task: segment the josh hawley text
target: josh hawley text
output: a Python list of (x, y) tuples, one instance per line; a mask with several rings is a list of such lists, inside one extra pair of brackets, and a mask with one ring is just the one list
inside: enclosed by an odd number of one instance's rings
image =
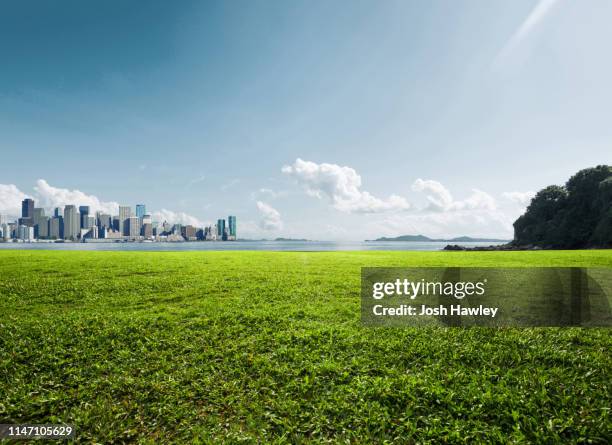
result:
[(486, 316), (494, 318), (498, 312), (498, 308), (494, 307), (486, 307), (482, 305), (475, 307), (464, 307), (460, 305), (451, 305), (448, 307), (441, 305), (437, 307), (432, 307), (423, 305), (419, 308), (412, 305), (404, 305), (406, 304), (395, 307), (386, 307), (382, 305), (375, 305), (373, 308), (374, 315), (379, 316), (467, 316)]

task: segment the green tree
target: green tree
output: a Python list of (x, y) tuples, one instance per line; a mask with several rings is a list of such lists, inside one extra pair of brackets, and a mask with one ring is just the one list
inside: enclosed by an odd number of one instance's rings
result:
[(569, 179), (565, 186), (548, 186), (536, 194), (526, 211), (514, 224), (515, 234), (514, 244), (523, 246), (531, 244), (543, 247), (561, 248), (606, 247), (612, 246), (612, 166), (601, 165), (596, 167), (581, 170)]

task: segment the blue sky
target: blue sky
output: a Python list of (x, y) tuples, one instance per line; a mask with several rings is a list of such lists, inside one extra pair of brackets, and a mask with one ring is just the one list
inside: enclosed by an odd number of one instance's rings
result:
[(610, 117), (612, 66), (609, 50), (612, 3), (607, 1), (531, 0), (502, 1), (466, 0), (462, 1), (351, 1), (133, 2), (109, 1), (94, 5), (79, 1), (42, 2), (38, 1), (3, 2), (0, 23), (0, 213), (15, 213), (15, 203), (26, 194), (51, 207), (78, 198), (101, 208), (143, 202), (160, 217), (185, 221), (207, 222), (236, 213), (241, 236), (258, 237), (292, 236), (319, 239), (359, 239), (401, 234), (511, 236), (511, 224), (534, 191), (553, 183), (562, 183), (578, 169), (612, 161)]

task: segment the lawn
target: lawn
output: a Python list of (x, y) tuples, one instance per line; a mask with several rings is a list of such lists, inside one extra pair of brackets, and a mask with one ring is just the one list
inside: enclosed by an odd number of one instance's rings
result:
[(612, 266), (612, 251), (458, 252), (111, 252), (0, 251), (0, 423), (71, 423), (76, 426), (78, 442), (207, 443), (368, 443), (610, 443), (612, 439), (611, 397), (612, 365), (612, 333), (611, 329), (549, 328), (532, 329), (454, 328), (370, 328), (360, 325), (360, 267), (369, 266)]

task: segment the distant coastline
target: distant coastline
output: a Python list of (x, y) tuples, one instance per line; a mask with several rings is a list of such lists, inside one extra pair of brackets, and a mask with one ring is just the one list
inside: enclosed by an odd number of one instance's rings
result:
[(446, 239), (434, 239), (420, 234), (418, 235), (403, 235), (395, 237), (383, 237), (372, 240), (365, 240), (365, 242), (394, 242), (398, 241), (405, 242), (486, 242), (507, 243), (512, 240), (507, 239), (485, 238), (474, 238), (467, 236), (463, 236)]

